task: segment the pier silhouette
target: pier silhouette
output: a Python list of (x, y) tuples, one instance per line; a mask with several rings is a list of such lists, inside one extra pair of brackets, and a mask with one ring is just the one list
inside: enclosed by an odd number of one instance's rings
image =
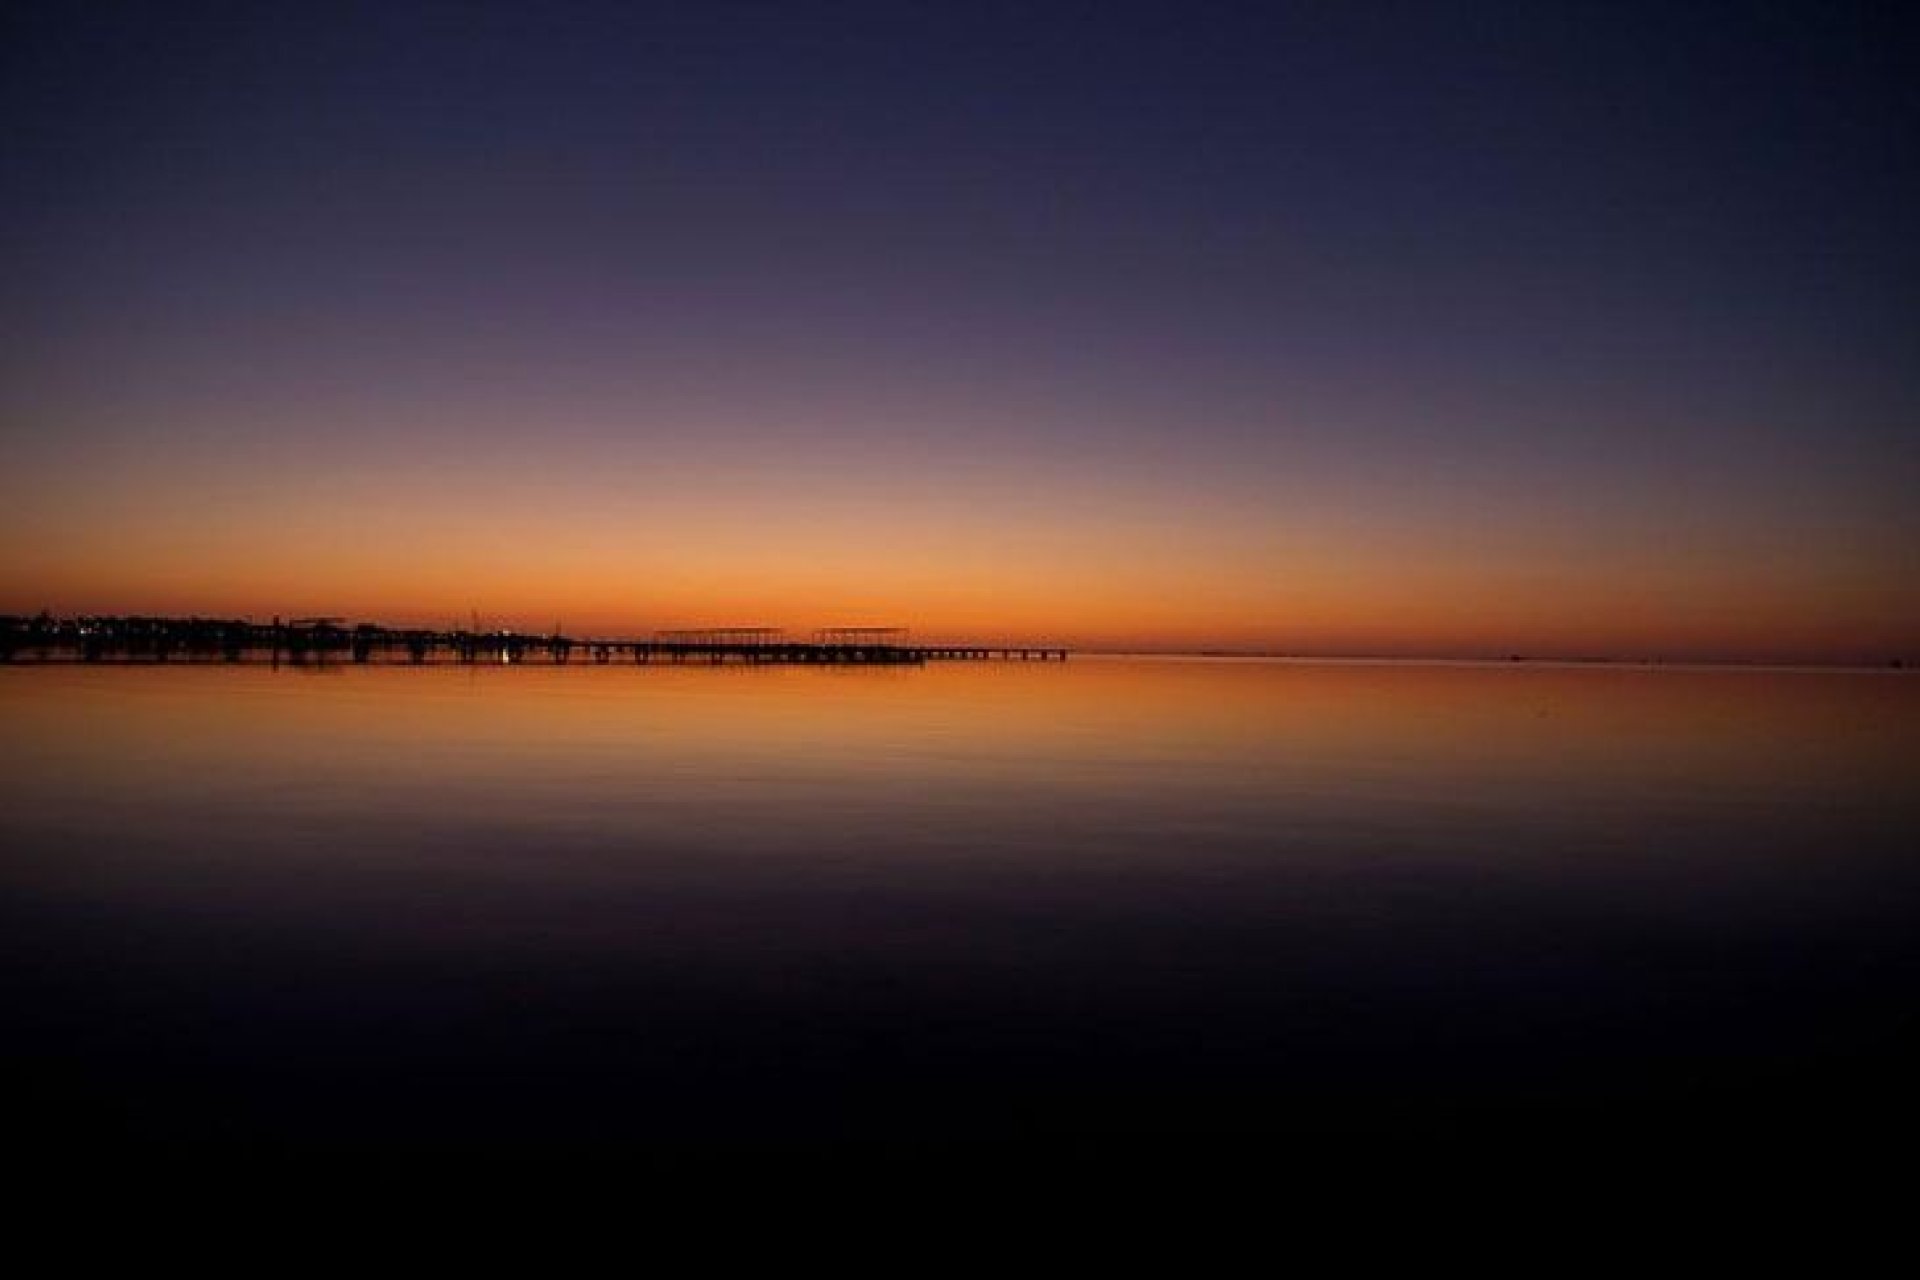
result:
[(44, 614), (34, 618), (0, 617), (0, 662), (263, 662), (293, 665), (335, 663), (566, 665), (578, 657), (590, 664), (639, 664), (918, 665), (942, 661), (1065, 661), (1069, 651), (1065, 647), (1010, 644), (925, 644), (911, 641), (904, 627), (845, 627), (817, 629), (807, 640), (790, 639), (782, 628), (754, 626), (661, 630), (644, 637), (573, 637), (555, 630), (542, 634), (506, 630), (397, 628), (368, 623), (353, 625), (338, 617), (275, 618), (272, 622), (144, 617), (92, 617), (57, 619)]

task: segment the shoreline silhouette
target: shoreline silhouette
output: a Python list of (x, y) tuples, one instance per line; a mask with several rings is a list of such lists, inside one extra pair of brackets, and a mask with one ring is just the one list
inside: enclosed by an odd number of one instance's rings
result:
[(34, 615), (0, 615), (0, 662), (71, 661), (81, 662), (198, 660), (249, 661), (404, 661), (415, 665), (438, 661), (566, 664), (577, 657), (586, 662), (735, 660), (753, 662), (917, 665), (928, 661), (989, 660), (1064, 661), (1069, 656), (1273, 661), (1779, 670), (1920, 671), (1920, 659), (1898, 654), (1879, 659), (1643, 653), (1595, 654), (1487, 650), (1472, 652), (1293, 649), (1281, 647), (1072, 645), (1009, 640), (919, 641), (904, 627), (824, 627), (800, 639), (777, 627), (739, 626), (664, 629), (636, 635), (571, 635), (557, 625), (547, 632), (473, 626), (442, 629), (355, 621), (336, 616), (254, 620), (160, 615), (54, 615), (46, 611)]

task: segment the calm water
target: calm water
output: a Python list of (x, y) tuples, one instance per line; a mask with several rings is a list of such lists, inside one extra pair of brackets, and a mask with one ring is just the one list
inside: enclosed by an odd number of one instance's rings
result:
[(1920, 1000), (1920, 680), (1893, 675), (1085, 659), (1062, 665), (943, 665), (922, 670), (39, 668), (0, 669), (0, 937), (9, 1091), (35, 1140), (56, 1151), (530, 1152), (673, 1156), (790, 1151), (1201, 1148), (1531, 1131), (1587, 1137), (1625, 1124), (1661, 1140), (1891, 1123)]

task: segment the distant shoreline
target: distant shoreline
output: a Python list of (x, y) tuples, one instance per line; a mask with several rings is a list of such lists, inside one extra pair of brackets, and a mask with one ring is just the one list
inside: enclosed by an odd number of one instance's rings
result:
[[(1920, 656), (1898, 655), (1878, 660), (1771, 657), (1535, 654), (1521, 651), (1468, 654), (1291, 651), (1278, 648), (1082, 646), (1016, 641), (907, 641), (905, 629), (888, 629), (890, 643), (938, 649), (1031, 650), (1074, 654), (1079, 657), (1270, 662), (1317, 664), (1663, 669), (1852, 671), (1894, 673), (1920, 670)], [(161, 634), (215, 638), (226, 632), (326, 633), (346, 640), (356, 633), (376, 632), (386, 636), (428, 635), (428, 631), (375, 624), (346, 625), (345, 619), (274, 619), (272, 623), (192, 616), (90, 614), (62, 616), (0, 614), (0, 640), (11, 656), (38, 646), (71, 647), (90, 633), (108, 632), (121, 640)], [(603, 638), (480, 628), (431, 634), (489, 641), (503, 637), (526, 647), (557, 642), (586, 651), (601, 643), (632, 644), (632, 640), (607, 641)], [(794, 644), (775, 628), (762, 628), (771, 644)]]

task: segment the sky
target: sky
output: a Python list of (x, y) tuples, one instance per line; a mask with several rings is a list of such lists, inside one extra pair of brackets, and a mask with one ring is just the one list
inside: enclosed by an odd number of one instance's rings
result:
[(908, 625), (920, 637), (1316, 653), (1884, 659), (1920, 655), (1920, 99), (1913, 36), (1887, 4), (618, 4), (73, 4), (21, 2), (0, 23), (0, 611), (306, 615), (627, 633), (700, 625)]

